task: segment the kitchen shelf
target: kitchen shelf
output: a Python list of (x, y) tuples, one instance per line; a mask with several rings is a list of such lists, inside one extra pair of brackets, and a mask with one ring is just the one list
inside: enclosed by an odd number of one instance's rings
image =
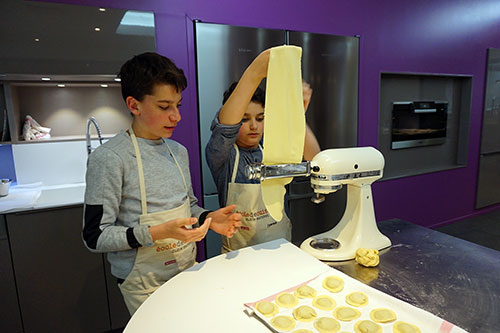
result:
[[(106, 133), (116, 133), (130, 125), (130, 114), (122, 98), (120, 84), (113, 79), (117, 77), (110, 75), (81, 75), (67, 76), (61, 75), (51, 76), (51, 81), (41, 81), (41, 75), (6, 75), (0, 80), (5, 98), (5, 105), (11, 137), (10, 144), (28, 144), (46, 142), (57, 142), (85, 140), (85, 136), (87, 119), (92, 116), (96, 118), (102, 130)], [(23, 140), (22, 135), (24, 120), (28, 114), (42, 126), (51, 128), (51, 138), (47, 139), (27, 141)], [(114, 134), (106, 134), (105, 137), (110, 137)], [(96, 132), (92, 125), (91, 132)]]
[[(59, 142), (78, 141), (82, 141), (86, 140), (86, 136), (84, 135), (70, 135), (68, 136), (62, 136), (52, 137), (49, 139), (32, 140), (30, 141), (20, 140), (15, 143), (17, 144), (34, 144), (38, 143)], [(112, 134), (102, 134), (102, 140), (107, 140), (116, 135), (116, 133)], [(98, 136), (96, 135), (91, 135), (91, 140), (98, 140)], [(2, 141), (0, 144), (4, 144)]]

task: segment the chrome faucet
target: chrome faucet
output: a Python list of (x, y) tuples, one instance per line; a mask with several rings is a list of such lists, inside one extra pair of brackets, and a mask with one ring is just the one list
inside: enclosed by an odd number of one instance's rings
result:
[(89, 117), (87, 121), (86, 130), (86, 134), (87, 152), (89, 156), (92, 151), (91, 142), (90, 126), (92, 122), (93, 123), (96, 129), (98, 137), (100, 144), (102, 144), (102, 136), (100, 127), (97, 121), (94, 117)]

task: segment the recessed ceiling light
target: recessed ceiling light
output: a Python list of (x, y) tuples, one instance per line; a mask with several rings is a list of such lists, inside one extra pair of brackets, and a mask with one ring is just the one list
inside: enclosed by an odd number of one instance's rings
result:
[(121, 78), (114, 78), (114, 81), (119, 82), (121, 82)]
[(52, 79), (49, 77), (42, 77), (41, 80), (44, 81), (49, 81)]
[(64, 85), (66, 84), (57, 84), (57, 87), (61, 87), (61, 88), (66, 86)]
[(39, 42), (41, 40), (39, 38), (35, 38), (34, 40), (35, 42)]
[(103, 88), (107, 88), (109, 86), (106, 84), (101, 84), (100, 86)]
[(104, 8), (99, 8), (99, 11), (104, 12), (107, 10)]
[(99, 27), (95, 27), (94, 29), (97, 33), (98, 32), (101, 30)]

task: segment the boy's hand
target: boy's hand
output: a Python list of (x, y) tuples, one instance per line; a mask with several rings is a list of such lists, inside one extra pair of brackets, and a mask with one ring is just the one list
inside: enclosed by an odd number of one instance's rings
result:
[(304, 107), (304, 111), (307, 111), (308, 106), (310, 102), (313, 90), (307, 82), (303, 80), (302, 83), (303, 101)]
[(154, 241), (159, 239), (172, 238), (183, 241), (184, 243), (200, 241), (204, 238), (210, 227), (211, 223), (211, 218), (207, 218), (204, 224), (199, 228), (189, 229), (185, 226), (196, 224), (197, 220), (196, 218), (180, 218), (165, 222), (161, 224), (153, 226), (149, 228), (150, 233)]
[(212, 223), (210, 229), (220, 234), (228, 237), (232, 237), (235, 232), (237, 232), (237, 228), (241, 225), (241, 214), (237, 213), (233, 213), (233, 211), (236, 207), (236, 205), (231, 205), (219, 209), (215, 211), (208, 214), (207, 217), (212, 218)]
[(253, 61), (250, 65), (247, 70), (254, 74), (258, 79), (257, 85), (263, 78), (267, 77), (267, 74), (270, 56), (270, 49), (265, 49), (267, 50), (262, 51)]

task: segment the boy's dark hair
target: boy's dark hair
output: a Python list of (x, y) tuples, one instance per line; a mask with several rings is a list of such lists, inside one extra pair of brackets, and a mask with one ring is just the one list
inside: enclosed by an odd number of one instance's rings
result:
[(152, 95), (155, 84), (167, 84), (176, 87), (177, 91), (183, 91), (187, 86), (187, 80), (182, 69), (178, 68), (171, 60), (163, 56), (153, 52), (147, 52), (135, 56), (122, 65), (118, 76), (121, 80), (121, 89), (124, 100), (130, 95), (141, 102), (146, 95)]
[[(265, 107), (265, 91), (259, 87), (257, 87), (257, 88), (251, 99), (251, 102), (254, 102), (259, 104), (263, 107)], [(223, 104), (227, 103), (226, 102), (229, 98), (236, 87), (238, 82), (237, 81), (232, 83), (228, 89), (224, 92), (223, 99)]]

